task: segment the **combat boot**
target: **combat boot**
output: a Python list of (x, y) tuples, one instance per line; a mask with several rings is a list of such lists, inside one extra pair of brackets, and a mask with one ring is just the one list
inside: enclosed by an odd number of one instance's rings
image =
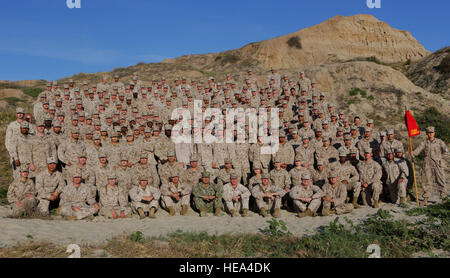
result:
[(91, 220), (91, 221), (95, 219), (94, 215), (91, 215), (86, 218), (87, 220)]
[(298, 217), (303, 218), (307, 216), (307, 212), (306, 211), (304, 212), (300, 212), (300, 211), (297, 213)]
[(361, 192), (361, 195), (363, 203), (364, 206), (368, 206), (366, 195), (366, 193), (365, 192)]
[(199, 209), (200, 213), (200, 217), (204, 217), (208, 215), (207, 214), (205, 207), (200, 207)]
[(76, 220), (77, 220), (77, 217), (75, 216), (65, 216), (65, 220), (71, 221)]
[(188, 206), (187, 205), (183, 205), (182, 208), (181, 213), (180, 211), (180, 215), (184, 215), (183, 216), (187, 215), (188, 211)]
[(260, 210), (260, 214), (264, 217), (267, 217), (268, 216), (267, 212), (265, 208), (261, 208)]
[(145, 213), (142, 208), (138, 208), (137, 211), (139, 215), (140, 219), (142, 219), (146, 217), (145, 214)]
[(328, 208), (324, 207), (323, 206), (322, 212), (322, 216), (329, 216), (330, 215), (329, 210)]
[(305, 211), (306, 215), (307, 216), (311, 216), (312, 218), (313, 214), (313, 213), (309, 208)]
[(423, 206), (427, 206), (428, 204), (428, 198), (424, 198), (423, 202), (422, 203)]
[(248, 215), (248, 209), (243, 209), (242, 216), (243, 217), (247, 217)]
[(149, 213), (148, 217), (151, 218), (156, 218), (155, 213), (155, 209), (156, 211), (155, 207), (152, 207), (149, 212)]
[(353, 207), (356, 209), (361, 208), (361, 206), (359, 205), (357, 201), (358, 201), (358, 198), (356, 197), (354, 197), (352, 203)]
[(346, 197), (345, 203), (349, 203), (350, 199), (350, 197)]
[(168, 207), (169, 213), (170, 216), (174, 216), (176, 211), (175, 210), (173, 206), (169, 206), (171, 207)]
[(378, 200), (374, 200), (373, 208), (374, 207), (375, 208), (379, 208), (379, 201)]
[(230, 213), (231, 217), (236, 217), (236, 211), (234, 210), (230, 210)]
[(278, 218), (279, 218), (280, 209), (279, 208), (275, 208), (273, 214), (272, 213), (273, 217)]
[(221, 214), (221, 209), (219, 208), (215, 208), (214, 216), (220, 216)]
[(334, 215), (338, 212), (335, 211), (337, 210), (333, 208), (334, 209), (330, 209), (329, 212), (330, 215)]
[(406, 204), (406, 198), (404, 197), (400, 197), (400, 204)]

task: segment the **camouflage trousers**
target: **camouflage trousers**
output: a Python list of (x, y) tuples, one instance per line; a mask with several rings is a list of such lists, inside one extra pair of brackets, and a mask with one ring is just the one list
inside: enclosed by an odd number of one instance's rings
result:
[(269, 212), (275, 209), (280, 209), (281, 207), (281, 197), (279, 196), (276, 196), (273, 201), (269, 198), (264, 198), (256, 199), (256, 204), (258, 208), (258, 210), (261, 210), (261, 208), (265, 208)]
[(333, 206), (330, 202), (324, 201), (323, 204), (323, 208), (325, 208), (329, 209), (333, 208), (336, 210), (336, 214), (339, 215), (348, 213), (352, 212), (353, 208), (354, 208), (352, 204), (343, 204), (339, 206)]
[(124, 214), (127, 215), (131, 214), (131, 210), (128, 206), (124, 208), (118, 206), (116, 207), (101, 207), (99, 213), (99, 215), (104, 216), (108, 218), (112, 218), (112, 210), (114, 210), (120, 218), (120, 212), (124, 210)]
[(61, 206), (60, 213), (61, 216), (76, 216), (78, 220), (80, 220), (88, 217), (94, 214), (95, 212), (95, 210), (93, 206), (91, 207), (88, 206), (84, 207), (79, 207), (80, 211), (77, 211), (79, 212), (73, 210), (71, 205), (63, 205), (65, 206)]
[(225, 205), (228, 211), (234, 210), (239, 212), (242, 209), (248, 209), (249, 207), (249, 197), (245, 198), (242, 198), (242, 197), (236, 202), (232, 200), (230, 201), (225, 201)]
[(319, 208), (321, 204), (321, 200), (319, 199), (314, 199), (309, 203), (308, 203), (298, 200), (293, 200), (294, 206), (294, 208), (298, 211), (304, 212), (305, 211), (308, 209), (310, 209), (312, 213), (316, 213)]
[(373, 203), (374, 201), (378, 201), (381, 193), (383, 188), (381, 182), (375, 182), (373, 183), (368, 185), (368, 187), (364, 188), (365, 187), (361, 186), (361, 193), (364, 193), (365, 197), (366, 195), (366, 200), (370, 199), (370, 203), (374, 204)]
[(132, 201), (131, 204), (132, 211), (135, 213), (137, 213), (138, 208), (142, 208), (144, 212), (149, 212), (152, 207), (154, 207), (156, 211), (159, 207), (159, 200), (156, 200), (154, 199), (150, 202), (144, 202)]
[(23, 198), (25, 199), (21, 200), (22, 204), (23, 205), (19, 206), (15, 203), (12, 204), (12, 216), (19, 216), (23, 213), (27, 213), (28, 215), (33, 213), (36, 207), (37, 203), (37, 199), (33, 197), (31, 198)]
[(347, 190), (347, 192), (351, 192), (350, 191), (354, 194), (351, 195), (355, 198), (358, 198), (360, 194), (361, 190), (361, 183), (359, 182), (351, 182), (353, 183), (348, 183), (346, 184)]
[(200, 207), (204, 207), (205, 208), (207, 212), (214, 212), (215, 207), (216, 208), (218, 208), (222, 209), (223, 205), (222, 200), (222, 196), (218, 196), (213, 200), (208, 202), (204, 200), (200, 197), (194, 197), (194, 205), (197, 210), (199, 210)]
[(187, 195), (183, 196), (177, 201), (170, 196), (162, 196), (161, 201), (162, 199), (161, 204), (162, 208), (168, 210), (168, 207), (172, 207), (174, 208), (176, 212), (180, 212), (182, 208), (183, 205), (189, 206), (190, 202), (190, 195)]
[(446, 197), (447, 195), (446, 182), (445, 167), (445, 163), (442, 159), (439, 163), (431, 159), (425, 158), (424, 165), (424, 169), (426, 180), (423, 186), (424, 192), (422, 197), (427, 198), (431, 197), (433, 186), (435, 183), (438, 185), (439, 191), (441, 198)]
[(400, 198), (405, 198), (407, 190), (406, 189), (408, 181), (406, 180), (402, 181), (404, 182), (398, 183), (387, 183), (386, 185), (389, 190), (389, 195), (392, 203), (398, 204), (400, 200)]

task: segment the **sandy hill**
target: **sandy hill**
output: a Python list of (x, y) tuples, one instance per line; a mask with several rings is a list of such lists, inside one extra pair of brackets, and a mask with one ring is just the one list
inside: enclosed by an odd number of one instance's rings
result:
[(450, 47), (445, 47), (413, 64), (406, 73), (413, 83), (431, 92), (443, 95), (444, 97), (448, 97), (450, 93)]

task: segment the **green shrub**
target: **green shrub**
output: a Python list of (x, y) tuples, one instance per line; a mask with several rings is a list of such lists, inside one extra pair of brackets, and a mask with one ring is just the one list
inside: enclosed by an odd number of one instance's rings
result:
[(16, 97), (9, 97), (2, 99), (8, 103), (8, 104), (12, 106), (16, 106), (19, 102), (23, 102), (25, 101)]
[(349, 93), (350, 96), (357, 96), (359, 93), (363, 98), (367, 96), (367, 92), (359, 88), (354, 88), (350, 90)]
[(277, 220), (276, 218), (272, 218), (272, 219), (267, 221), (267, 222), (269, 225), (269, 227), (266, 227), (263, 231), (263, 233), (268, 234), (266, 235), (277, 236), (290, 235), (291, 234), (287, 227), (285, 222), (282, 220)]
[(145, 239), (142, 232), (140, 231), (136, 231), (136, 232), (130, 235), (130, 240), (134, 242), (144, 242), (145, 240)]
[(41, 88), (25, 88), (21, 90), (27, 95), (35, 98), (41, 93), (45, 90)]
[(371, 95), (367, 97), (369, 100), (373, 100), (376, 98), (372, 95)]
[(425, 130), (429, 126), (435, 126), (436, 136), (441, 139), (448, 143), (450, 142), (450, 129), (447, 127), (450, 121), (450, 117), (441, 113), (434, 107), (429, 107), (423, 112), (417, 115), (416, 119), (420, 129)]
[(287, 41), (288, 46), (290, 47), (294, 47), (298, 49), (302, 49), (302, 46), (300, 38), (298, 36), (294, 36), (290, 38)]

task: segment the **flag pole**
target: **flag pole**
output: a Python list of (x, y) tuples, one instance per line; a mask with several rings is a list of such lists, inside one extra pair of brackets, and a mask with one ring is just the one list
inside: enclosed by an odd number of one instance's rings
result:
[(409, 135), (410, 152), (410, 153), (412, 157), (412, 166), (414, 182), (415, 191), (417, 206), (420, 207), (420, 205), (418, 195), (418, 191), (416, 179), (415, 166), (414, 160), (414, 156), (412, 156), (413, 152), (412, 147), (412, 137), (410, 136)]

